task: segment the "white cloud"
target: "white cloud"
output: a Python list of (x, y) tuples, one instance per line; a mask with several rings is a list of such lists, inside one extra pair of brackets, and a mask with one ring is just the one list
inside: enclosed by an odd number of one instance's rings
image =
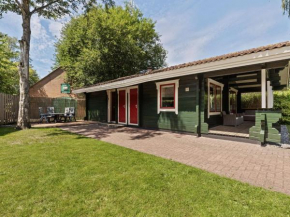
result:
[(45, 49), (48, 47), (53, 46), (54, 41), (53, 40), (48, 34), (47, 30), (45, 28), (42, 24), (42, 19), (37, 16), (32, 16), (31, 21), (32, 43), (33, 41), (32, 46), (31, 48), (35, 51), (40, 51)]
[(48, 28), (49, 28), (50, 33), (54, 36), (58, 38), (60, 38), (61, 28), (62, 30), (63, 24), (63, 23), (56, 21), (50, 21)]
[[(168, 57), (167, 61), (169, 65), (173, 65), (192, 61), (203, 58), (209, 57), (226, 53), (263, 45), (270, 43), (269, 40), (273, 40), (273, 36), (270, 32), (281, 19), (282, 15), (280, 10), (273, 10), (273, 4), (268, 4), (261, 7), (255, 7), (232, 11), (227, 11), (229, 12), (215, 20), (211, 17), (211, 22), (201, 20), (204, 16), (199, 14), (200, 20), (195, 20), (192, 15), (194, 13), (191, 8), (182, 12), (184, 13), (173, 13), (171, 10), (164, 14), (161, 18), (157, 19), (157, 31), (162, 35), (161, 40), (168, 52)], [(264, 14), (266, 16), (260, 16), (260, 14)]]
[(21, 37), (22, 31), (21, 25), (22, 21), (21, 16), (17, 15), (14, 13), (8, 12), (10, 13), (4, 14), (2, 19), (0, 19), (0, 31), (5, 33), (11, 36), (19, 38)]
[(63, 19), (57, 20), (49, 20), (48, 23), (49, 21), (48, 29), (52, 36), (56, 37), (56, 39), (59, 39), (61, 35), (61, 31), (63, 27), (71, 18), (69, 15), (67, 15), (62, 18)]

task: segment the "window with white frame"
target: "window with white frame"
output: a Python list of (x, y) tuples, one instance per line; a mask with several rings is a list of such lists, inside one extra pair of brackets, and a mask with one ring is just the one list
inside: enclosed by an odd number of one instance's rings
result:
[(222, 96), (223, 84), (216, 81), (212, 79), (208, 79), (208, 111), (209, 116), (212, 115), (216, 115), (221, 113), (222, 111)]
[(158, 94), (157, 99), (158, 109), (157, 107), (158, 113), (158, 114), (161, 112), (176, 112), (174, 113), (178, 114), (178, 96), (179, 78), (178, 80), (174, 80), (162, 82), (156, 82), (156, 86)]
[(161, 91), (160, 100), (160, 108), (174, 108), (175, 106), (175, 84), (165, 84), (160, 86)]

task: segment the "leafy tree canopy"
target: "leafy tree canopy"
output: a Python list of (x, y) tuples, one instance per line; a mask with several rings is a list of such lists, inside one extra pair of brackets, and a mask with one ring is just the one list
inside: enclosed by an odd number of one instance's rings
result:
[[(18, 67), (19, 53), (20, 55), (17, 39), (15, 38), (10, 37), (0, 32), (0, 92), (12, 94), (18, 94), (19, 92), (19, 78)], [(30, 76), (29, 79), (30, 85), (32, 85), (38, 81), (39, 77), (36, 71), (30, 66), (29, 72)]]
[(100, 5), (92, 8), (88, 13), (72, 19), (63, 29), (61, 34), (61, 38), (56, 45), (56, 58), (57, 64), (61, 66), (67, 71), (68, 81), (75, 87), (80, 87), (137, 73), (149, 69), (147, 68), (157, 69), (165, 66), (166, 52), (160, 42), (160, 37), (155, 30), (155, 23), (150, 19), (144, 17), (140, 10), (131, 6), (129, 3), (124, 8), (120, 6), (116, 7), (105, 8)]
[[(97, 0), (32, 0), (28, 1), (12, 0), (0, 0), (0, 18), (2, 17), (3, 13), (7, 13), (8, 11), (13, 12), (22, 16), (24, 11), (24, 13), (30, 12), (26, 15), (30, 15), (36, 14), (39, 16), (43, 16), (44, 18), (51, 19), (51, 18), (56, 19), (61, 17), (67, 14), (71, 14), (72, 11), (77, 11), (81, 5), (83, 10), (87, 11), (97, 3)], [(114, 6), (114, 0), (101, 0), (107, 6)]]
[(290, 18), (290, 0), (282, 0), (282, 7), (284, 11), (284, 15), (286, 12)]

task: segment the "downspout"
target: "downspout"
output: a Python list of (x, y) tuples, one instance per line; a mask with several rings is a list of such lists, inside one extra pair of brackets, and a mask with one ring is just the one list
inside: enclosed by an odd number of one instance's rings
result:
[(199, 92), (198, 99), (198, 130), (197, 128), (198, 137), (201, 137), (201, 112), (202, 96), (202, 86), (203, 78), (203, 74), (199, 74), (201, 75), (198, 75), (198, 92), (199, 90), (198, 94)]
[(88, 119), (88, 93), (85, 92), (86, 106), (86, 115), (84, 119), (84, 120), (88, 121), (89, 117)]

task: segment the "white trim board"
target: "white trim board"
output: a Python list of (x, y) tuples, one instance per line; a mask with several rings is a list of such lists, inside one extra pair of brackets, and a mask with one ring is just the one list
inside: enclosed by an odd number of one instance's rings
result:
[(111, 122), (111, 103), (112, 105), (111, 93), (117, 91), (114, 89), (112, 90), (107, 90), (108, 102), (107, 119), (108, 123)]
[(267, 98), (266, 100), (266, 93), (267, 95), (266, 88), (266, 84), (267, 86), (266, 81), (267, 77), (266, 73), (266, 69), (262, 69), (261, 72), (261, 101), (262, 105), (261, 106), (262, 108), (266, 108), (267, 107), (266, 102)]
[(151, 74), (146, 75), (114, 82), (102, 85), (95, 86), (73, 90), (74, 94), (87, 92), (95, 92), (110, 89), (126, 87), (135, 85), (146, 82), (159, 80), (164, 79), (168, 79), (181, 76), (196, 74), (213, 71), (251, 65), (259, 64), (263, 64), (269, 62), (290, 59), (290, 46), (284, 47), (250, 54), (217, 61), (203, 64), (186, 67), (178, 69)]

